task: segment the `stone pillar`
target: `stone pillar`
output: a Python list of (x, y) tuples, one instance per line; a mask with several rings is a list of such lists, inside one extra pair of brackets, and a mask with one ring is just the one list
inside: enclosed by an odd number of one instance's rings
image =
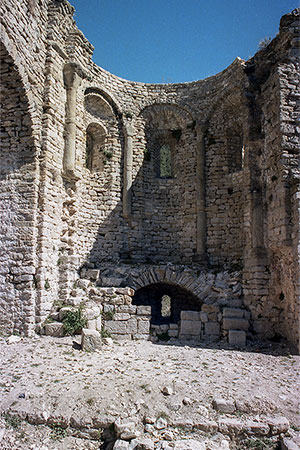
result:
[(123, 215), (127, 220), (131, 220), (132, 198), (132, 171), (133, 149), (133, 145), (132, 141), (134, 130), (130, 123), (124, 123), (123, 128), (125, 140), (124, 157), (124, 169), (123, 184), (124, 182), (123, 189)]
[(197, 219), (197, 231), (196, 242), (197, 256), (200, 260), (205, 259), (206, 245), (206, 222), (205, 199), (205, 144), (204, 140), (207, 129), (207, 124), (200, 124), (196, 127), (197, 139), (196, 166), (196, 193), (197, 197), (196, 201)]
[(67, 63), (64, 68), (64, 80), (66, 92), (65, 137), (65, 145), (63, 159), (63, 174), (64, 178), (72, 179), (76, 178), (75, 171), (75, 161), (76, 153), (75, 149), (76, 135), (76, 108), (77, 90), (81, 83), (83, 76), (83, 72), (79, 65), (75, 63)]

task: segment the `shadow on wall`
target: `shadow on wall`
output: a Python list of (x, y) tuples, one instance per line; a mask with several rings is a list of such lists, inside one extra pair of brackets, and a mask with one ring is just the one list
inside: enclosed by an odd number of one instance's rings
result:
[(1, 113), (0, 187), (0, 207), (1, 213), (0, 236), (1, 243), (0, 264), (0, 295), (5, 301), (1, 303), (0, 324), (1, 330), (10, 332), (14, 330), (25, 331), (25, 323), (34, 322), (34, 307), (30, 292), (33, 286), (34, 264), (33, 260), (34, 244), (33, 231), (36, 205), (35, 168), (36, 170), (35, 151), (32, 134), (32, 125), (27, 97), (22, 80), (17, 68), (4, 46), (0, 44)]

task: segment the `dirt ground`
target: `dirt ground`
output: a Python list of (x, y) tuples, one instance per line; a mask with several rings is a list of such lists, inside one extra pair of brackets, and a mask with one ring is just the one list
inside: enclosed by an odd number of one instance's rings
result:
[[(71, 422), (88, 424), (93, 422), (112, 424), (119, 418), (131, 420), (135, 417), (138, 428), (140, 423), (148, 423), (149, 436), (155, 441), (161, 439), (163, 431), (165, 441), (190, 437), (187, 431), (189, 424), (201, 419), (216, 421), (221, 417), (236, 418), (240, 420), (250, 417), (256, 421), (262, 418), (283, 416), (288, 419), (292, 430), (300, 431), (299, 393), (300, 389), (300, 357), (289, 354), (285, 346), (257, 345), (244, 351), (222, 348), (216, 344), (204, 347), (192, 342), (184, 343), (119, 342), (102, 348), (99, 352), (87, 353), (80, 350), (72, 337), (58, 338), (36, 336), (32, 338), (22, 338), (20, 342), (8, 344), (6, 338), (0, 338), (1, 396), (0, 449), (29, 449), (42, 450), (93, 449), (100, 448), (100, 440), (82, 439), (85, 435), (69, 436), (64, 428)], [(232, 414), (222, 414), (214, 409), (212, 403), (216, 397), (235, 402), (236, 408)], [(20, 420), (28, 414), (34, 426)], [(163, 429), (152, 426), (159, 418)], [(224, 444), (214, 448), (233, 448), (229, 442), (228, 447)], [(173, 424), (172, 431), (168, 431), (167, 424)], [(48, 426), (41, 423), (48, 420)]]

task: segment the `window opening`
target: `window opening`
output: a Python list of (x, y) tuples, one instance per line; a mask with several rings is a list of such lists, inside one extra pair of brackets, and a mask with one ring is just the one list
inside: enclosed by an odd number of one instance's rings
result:
[(159, 176), (162, 178), (171, 178), (172, 176), (172, 160), (171, 149), (170, 145), (166, 144), (160, 147), (159, 156)]
[(163, 295), (161, 299), (161, 316), (165, 318), (170, 318), (171, 314), (171, 300), (170, 296), (166, 295)]

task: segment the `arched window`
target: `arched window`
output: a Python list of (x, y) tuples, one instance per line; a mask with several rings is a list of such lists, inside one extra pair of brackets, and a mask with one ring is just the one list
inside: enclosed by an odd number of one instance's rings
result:
[(171, 148), (169, 144), (165, 144), (160, 147), (159, 152), (159, 177), (164, 178), (171, 178), (172, 176), (172, 155)]
[(86, 153), (85, 164), (88, 169), (93, 172), (102, 170), (104, 165), (104, 148), (106, 137), (106, 133), (104, 129), (100, 124), (96, 123), (92, 123), (87, 127), (86, 134)]

